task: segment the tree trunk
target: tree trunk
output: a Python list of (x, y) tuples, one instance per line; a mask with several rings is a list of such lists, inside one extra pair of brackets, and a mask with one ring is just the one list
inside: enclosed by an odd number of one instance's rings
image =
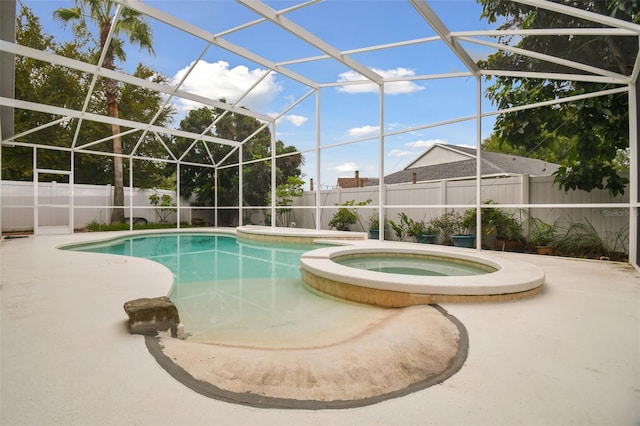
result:
[[(122, 153), (122, 141), (120, 135), (120, 126), (112, 123), (111, 128), (114, 136), (113, 143), (114, 163), (114, 186), (113, 207), (111, 218), (111, 223), (122, 223), (125, 221), (124, 208), (124, 195), (123, 164), (122, 157), (118, 156)], [(105, 96), (107, 101), (109, 116), (113, 118), (118, 118), (118, 90), (116, 80), (105, 78), (104, 83), (104, 88)], [(107, 20), (101, 24), (100, 38), (101, 48), (105, 49), (106, 40), (111, 27), (111, 20)], [(107, 47), (107, 53), (102, 67), (113, 70), (115, 61), (112, 44)]]
[[(111, 223), (121, 223), (125, 221), (124, 208), (124, 191), (123, 168), (123, 158), (117, 155), (113, 158), (114, 164), (114, 189), (113, 204), (114, 206), (111, 217)], [(109, 115), (114, 118), (118, 118), (117, 98), (113, 98), (108, 100)], [(113, 150), (114, 154), (122, 154), (122, 142), (120, 136), (116, 136), (113, 140)], [(119, 125), (115, 124), (112, 124), (112, 135), (120, 135), (120, 130)]]

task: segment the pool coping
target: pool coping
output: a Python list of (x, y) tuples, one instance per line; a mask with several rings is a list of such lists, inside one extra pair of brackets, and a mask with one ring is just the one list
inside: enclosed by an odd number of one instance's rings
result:
[(76, 247), (98, 244), (109, 243), (116, 240), (121, 239), (151, 235), (174, 234), (187, 234), (191, 233), (196, 234), (232, 235), (236, 235), (235, 228), (169, 228), (165, 229), (153, 229), (143, 230), (123, 231), (101, 232), (101, 236), (95, 235), (96, 239), (90, 239), (94, 233), (89, 233), (79, 234), (85, 236), (89, 239), (84, 239), (81, 241), (61, 243), (55, 246), (56, 249), (70, 250)]
[(236, 228), (236, 234), (239, 239), (264, 242), (300, 244), (312, 244), (322, 239), (333, 241), (350, 241), (367, 240), (368, 233), (360, 232), (325, 230), (316, 230), (300, 228), (293, 228), (273, 227), (254, 225), (248, 225)]
[[(373, 241), (322, 248), (305, 253), (301, 257), (301, 273), (306, 284), (319, 291), (338, 297), (358, 302), (390, 307), (408, 306), (418, 304), (477, 302), (518, 299), (535, 295), (541, 291), (546, 276), (540, 267), (522, 261), (498, 257), (484, 252), (445, 246), (387, 242), (383, 244)], [(332, 259), (344, 256), (367, 254), (378, 254), (382, 252), (394, 255), (403, 254), (413, 254), (455, 259), (486, 265), (497, 270), (486, 274), (459, 276), (422, 276), (387, 273), (358, 269), (339, 264)]]

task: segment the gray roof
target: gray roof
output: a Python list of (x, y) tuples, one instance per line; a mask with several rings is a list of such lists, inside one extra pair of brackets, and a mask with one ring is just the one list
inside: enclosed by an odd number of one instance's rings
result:
[[(393, 184), (411, 182), (415, 172), (417, 181), (436, 180), (469, 177), (476, 177), (476, 150), (472, 148), (440, 144), (442, 146), (470, 155), (474, 157), (467, 160), (432, 165), (407, 169), (385, 176), (385, 184)], [(539, 176), (548, 176), (552, 174), (558, 169), (559, 165), (554, 163), (508, 154), (482, 151), (481, 167), (482, 175), (509, 174), (521, 174)], [(377, 185), (377, 182), (368, 182), (368, 185)]]

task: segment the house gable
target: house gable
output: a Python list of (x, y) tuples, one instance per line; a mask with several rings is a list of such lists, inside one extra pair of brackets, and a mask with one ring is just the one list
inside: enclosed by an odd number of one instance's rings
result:
[[(385, 176), (384, 180), (385, 184), (394, 184), (458, 178), (473, 178), (477, 175), (476, 149), (468, 147), (437, 144), (426, 151), (401, 171)], [(481, 164), (481, 172), (482, 176), (513, 175), (550, 176), (558, 169), (559, 165), (540, 160), (500, 153), (482, 151)], [(367, 184), (374, 185), (373, 181)]]
[(405, 168), (406, 170), (439, 164), (445, 164), (468, 160), (475, 158), (475, 156), (444, 145), (436, 144), (431, 147)]

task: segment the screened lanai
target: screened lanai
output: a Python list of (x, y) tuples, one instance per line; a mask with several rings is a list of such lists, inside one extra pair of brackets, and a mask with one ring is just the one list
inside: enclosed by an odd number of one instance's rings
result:
[[(414, 155), (430, 141), (446, 133), (451, 141), (476, 147), (475, 197), (464, 203), (400, 204), (386, 200), (385, 184), (374, 188), (366, 212), (378, 214), (382, 222), (388, 209), (477, 208), (479, 226), (483, 209), (482, 143), (490, 134), (499, 115), (617, 95), (628, 99), (628, 182), (624, 197), (607, 201), (566, 203), (520, 201), (496, 206), (511, 209), (600, 209), (622, 215), (628, 223), (628, 250), (630, 263), (638, 265), (638, 197), (638, 90), (640, 25), (604, 14), (578, 9), (560, 2), (525, 0), (512, 2), (548, 15), (547, 27), (499, 29), (503, 22), (482, 20), (477, 3), (411, 0), (405, 2), (265, 1), (184, 2), (115, 0), (112, 23), (136, 11), (154, 31), (153, 55), (127, 46), (128, 60), (110, 68), (106, 49), (80, 59), (49, 48), (16, 41), (16, 18), (21, 5), (11, 1), (2, 1), (1, 78), (2, 181), (6, 181), (11, 150), (31, 158), (31, 169), (26, 175), (27, 206), (9, 195), (2, 185), (2, 223), (14, 212), (33, 217), (34, 233), (72, 232), (80, 214), (96, 206), (82, 197), (78, 186), (90, 178), (78, 176), (77, 164), (93, 156), (123, 161), (128, 194), (123, 205), (125, 218), (135, 218), (143, 207), (133, 196), (149, 166), (161, 163), (174, 178), (175, 204), (170, 206), (180, 218), (195, 211), (209, 212), (212, 226), (244, 225), (255, 211), (275, 218), (279, 173), (294, 159), (305, 158), (300, 166), (305, 189), (314, 202), (290, 207), (318, 219), (308, 227), (326, 227), (319, 218), (336, 207), (323, 201), (323, 190), (334, 184), (339, 172), (354, 172), (354, 167), (383, 183), (386, 175), (396, 170), (409, 145)], [(535, 101), (499, 109), (486, 96), (487, 90), (497, 77), (515, 77), (533, 80), (593, 83), (594, 90), (563, 98), (539, 96)], [(86, 83), (70, 103), (61, 95), (44, 104), (25, 94), (16, 97), (15, 69), (18, 63), (40, 68), (64, 69)], [(135, 121), (122, 107), (119, 116), (96, 106), (105, 80), (159, 95), (161, 108), (146, 113), (147, 121)], [(602, 38), (613, 42), (632, 39), (633, 51), (620, 52), (631, 66), (623, 69), (612, 66), (616, 55), (595, 58), (584, 50)], [(248, 136), (223, 138), (215, 135), (227, 116), (243, 116), (257, 121), (261, 125)], [(518, 43), (524, 38), (546, 38), (567, 44), (564, 56), (524, 49)], [(218, 112), (200, 131), (186, 130), (179, 124), (191, 111), (205, 106)], [(186, 169), (191, 177), (210, 171), (209, 203), (188, 201), (198, 189), (188, 188)], [(45, 201), (38, 184), (46, 180), (68, 185), (66, 195), (56, 201)], [(59, 7), (74, 7), (73, 1), (44, 6), (42, 2), (24, 2), (42, 13), (43, 23)], [(137, 62), (148, 63), (171, 78), (158, 80), (135, 72)], [(491, 66), (488, 58), (499, 53), (519, 59), (506, 68)], [(43, 224), (44, 209), (54, 209), (62, 224), (54, 227)], [(72, 25), (57, 24), (56, 38), (73, 41)], [(256, 202), (248, 197), (258, 182), (271, 195)], [(113, 25), (103, 38), (106, 46), (123, 39)], [(36, 116), (29, 129), (13, 126), (17, 117)], [(104, 197), (97, 203), (106, 212), (117, 206), (113, 197)], [(51, 131), (64, 128), (68, 136), (63, 142), (49, 137)], [(217, 181), (224, 170), (238, 170), (233, 181)], [(270, 142), (263, 150), (253, 149), (266, 131)], [(161, 119), (167, 108), (175, 108), (174, 121)], [(124, 140), (122, 151), (114, 153), (113, 144)], [(278, 141), (295, 148), (278, 151)]]

